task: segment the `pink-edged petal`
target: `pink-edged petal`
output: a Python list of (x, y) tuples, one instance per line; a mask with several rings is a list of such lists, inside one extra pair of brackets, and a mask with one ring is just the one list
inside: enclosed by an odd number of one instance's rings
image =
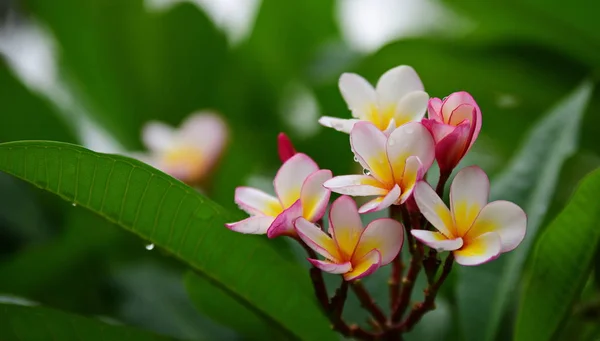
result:
[(425, 170), (430, 168), (435, 158), (435, 144), (430, 132), (420, 122), (413, 122), (402, 125), (392, 132), (389, 137), (386, 145), (388, 158), (392, 168), (395, 182), (399, 182), (404, 174), (404, 170), (407, 159), (411, 156), (417, 156), (421, 162)]
[(430, 131), (434, 139), (435, 143), (437, 143), (456, 129), (456, 127), (451, 125), (446, 124), (440, 121), (435, 120), (431, 119), (424, 119), (420, 122)]
[(227, 141), (228, 133), (227, 125), (221, 116), (215, 113), (206, 111), (201, 111), (192, 114), (182, 123), (181, 130), (181, 137), (185, 142), (190, 144), (202, 151), (203, 158), (209, 163), (213, 163), (220, 155)]
[(299, 237), (313, 250), (329, 260), (342, 262), (340, 259), (338, 250), (335, 241), (318, 227), (304, 218), (300, 217), (294, 223), (295, 229)]
[(284, 133), (280, 133), (278, 136), (277, 140), (278, 144), (278, 152), (281, 162), (284, 163), (289, 159), (296, 154), (296, 151), (291, 141), (288, 136)]
[(476, 109), (472, 105), (468, 104), (461, 104), (453, 110), (449, 118), (448, 123), (451, 125), (456, 126), (466, 120), (469, 121), (473, 121), (476, 116)]
[(300, 200), (298, 200), (288, 208), (278, 215), (269, 227), (267, 231), (267, 236), (270, 238), (274, 238), (280, 236), (295, 236), (296, 234), (293, 223), (295, 219), (302, 216), (302, 205)]
[(283, 209), (278, 199), (260, 190), (249, 187), (237, 187), (235, 191), (234, 201), (240, 208), (249, 214), (254, 215), (264, 215), (274, 217), (281, 213)]
[(381, 256), (378, 250), (372, 250), (363, 257), (363, 258), (354, 263), (352, 271), (346, 273), (343, 276), (346, 281), (357, 280), (365, 277), (375, 272), (381, 265)]
[(370, 171), (373, 176), (382, 183), (390, 186), (393, 182), (392, 172), (386, 153), (386, 143), (387, 139), (386, 135), (370, 122), (357, 122), (350, 134), (350, 138), (352, 149), (362, 166)]
[(406, 162), (405, 169), (404, 173), (400, 182), (401, 183), (402, 193), (400, 199), (400, 203), (402, 204), (408, 200), (411, 196), (417, 183), (422, 179), (427, 170), (423, 166), (418, 157), (414, 156), (410, 156)]
[(446, 238), (442, 233), (424, 230), (411, 230), (411, 234), (417, 239), (426, 245), (434, 249), (439, 252), (449, 251), (453, 251), (459, 249), (463, 246), (463, 239), (459, 237), (460, 238), (450, 239)]
[(395, 105), (401, 98), (413, 91), (423, 91), (424, 87), (423, 84), (415, 70), (411, 67), (406, 65), (402, 65), (393, 68), (384, 73), (379, 79), (376, 86), (376, 90), (380, 107), (383, 108)]
[(308, 261), (313, 265), (323, 271), (333, 274), (343, 274), (348, 272), (352, 270), (352, 264), (349, 262), (339, 263), (335, 263), (327, 261), (318, 260), (309, 258)]
[(471, 126), (469, 122), (463, 122), (453, 130), (454, 131), (445, 137), (436, 144), (435, 153), (441, 172), (451, 172), (456, 166), (467, 152), (469, 145), (469, 141)]
[(352, 257), (353, 262), (364, 258), (371, 250), (375, 249), (379, 251), (381, 259), (381, 266), (388, 264), (397, 256), (403, 244), (404, 238), (404, 228), (402, 224), (394, 219), (386, 218), (381, 218), (373, 221), (365, 228), (361, 236), (356, 249)]
[(366, 117), (377, 103), (377, 98), (375, 90), (369, 82), (359, 75), (352, 73), (343, 73), (339, 80), (339, 88), (341, 93), (349, 108), (352, 112), (352, 116), (356, 118), (362, 118)]
[(226, 227), (233, 231), (246, 234), (265, 234), (270, 226), (274, 219), (273, 217), (265, 216), (256, 216), (254, 217), (250, 217), (244, 220), (238, 222), (226, 224)]
[(449, 123), (450, 117), (452, 113), (456, 108), (462, 104), (469, 104), (473, 106), (477, 106), (476, 102), (470, 94), (464, 91), (459, 91), (461, 92), (456, 92), (451, 94), (444, 99), (441, 108), (441, 114), (444, 120), (444, 122)]
[(438, 98), (431, 98), (429, 101), (427, 109), (428, 114), (428, 118), (436, 121), (443, 122), (443, 118), (441, 115), (442, 100)]
[(378, 180), (370, 176), (364, 175), (347, 175), (341, 176), (334, 177), (324, 183), (324, 186), (332, 191), (340, 194), (356, 196), (374, 196), (372, 195), (382, 196), (386, 195), (388, 192)]
[(155, 152), (160, 152), (172, 147), (175, 142), (176, 133), (174, 128), (164, 123), (157, 121), (149, 121), (143, 126), (142, 131), (142, 140), (144, 144), (150, 151)]
[(321, 125), (326, 127), (333, 128), (338, 131), (346, 133), (350, 133), (355, 123), (361, 121), (357, 119), (342, 119), (333, 117), (323, 116), (318, 121)]
[(418, 121), (422, 119), (427, 108), (429, 96), (425, 91), (412, 91), (404, 96), (397, 102), (394, 115), (394, 119), (398, 127), (406, 123), (414, 121)]
[(457, 263), (466, 266), (478, 265), (493, 260), (498, 257), (501, 251), (501, 240), (499, 235), (494, 232), (490, 232), (483, 234), (476, 238), (471, 240), (463, 240), (464, 244), (460, 250), (453, 251), (454, 256)]
[(301, 189), (304, 182), (309, 175), (319, 170), (318, 165), (309, 157), (305, 154), (301, 153), (297, 153), (283, 164), (277, 173), (274, 180), (274, 187), (278, 197), (285, 208), (289, 207), (297, 200), (300, 198)]
[(488, 177), (482, 169), (476, 166), (470, 166), (462, 169), (458, 172), (453, 181), (450, 190), (450, 207), (457, 231), (457, 236), (464, 236), (470, 228), (482, 209), (487, 205), (489, 196), (490, 185)]
[(362, 221), (358, 212), (356, 204), (352, 198), (348, 196), (341, 196), (332, 203), (329, 215), (329, 222), (330, 230), (337, 245), (343, 259), (350, 259), (357, 245), (363, 229)]
[(382, 210), (392, 205), (398, 201), (400, 197), (401, 193), (401, 188), (396, 184), (386, 195), (374, 199), (366, 203), (360, 207), (359, 212), (361, 214), (374, 212)]
[(467, 233), (467, 238), (474, 238), (488, 232), (494, 232), (499, 235), (501, 242), (501, 252), (507, 252), (516, 248), (524, 238), (526, 233), (527, 218), (525, 212), (518, 206), (511, 202), (500, 200), (489, 203), (482, 209), (473, 226)]
[(308, 220), (314, 222), (317, 220), (322, 218), (328, 205), (331, 191), (323, 186), (324, 182), (332, 178), (332, 172), (329, 170), (319, 170), (308, 176), (303, 185), (301, 191), (300, 199), (302, 207), (302, 216)]
[(450, 211), (433, 189), (426, 181), (421, 181), (415, 186), (414, 198), (419, 209), (423, 215), (437, 230), (450, 239), (454, 239), (456, 235), (453, 224), (453, 220)]

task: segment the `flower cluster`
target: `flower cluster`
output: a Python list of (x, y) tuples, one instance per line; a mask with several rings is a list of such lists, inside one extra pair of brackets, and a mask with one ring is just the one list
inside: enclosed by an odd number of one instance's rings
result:
[[(520, 207), (507, 201), (488, 202), (490, 185), (486, 174), (477, 166), (465, 167), (456, 173), (450, 189), (450, 209), (442, 201), (445, 182), (476, 141), (482, 126), (482, 114), (475, 100), (466, 92), (455, 92), (443, 99), (430, 98), (415, 70), (408, 66), (399, 66), (384, 73), (374, 87), (358, 74), (346, 73), (339, 78), (339, 89), (354, 118), (322, 117), (319, 121), (322, 125), (349, 134), (350, 145), (356, 161), (365, 169), (363, 174), (333, 176), (331, 171), (320, 168), (308, 155), (297, 153), (286, 135), (279, 135), (279, 154), (283, 163), (273, 182), (276, 197), (249, 187), (237, 187), (234, 201), (251, 216), (247, 219), (226, 225), (229, 229), (242, 233), (267, 234), (269, 238), (285, 235), (293, 238), (322, 256), (322, 261), (313, 257), (308, 259), (317, 269), (334, 274), (341, 274), (346, 281), (353, 281), (368, 275), (397, 258), (405, 238), (421, 241), (412, 244), (421, 248), (427, 246), (434, 252), (451, 251), (456, 262), (462, 265), (477, 265), (494, 259), (502, 253), (513, 250), (524, 238), (526, 227), (526, 215)], [(392, 217), (374, 220), (364, 228), (360, 214), (390, 209)], [(435, 191), (424, 178), (435, 160), (439, 166), (440, 182)], [(331, 204), (327, 231), (321, 226), (331, 192), (342, 194)], [(358, 208), (352, 197), (366, 196), (372, 198)], [(393, 212), (405, 213), (401, 223)]]

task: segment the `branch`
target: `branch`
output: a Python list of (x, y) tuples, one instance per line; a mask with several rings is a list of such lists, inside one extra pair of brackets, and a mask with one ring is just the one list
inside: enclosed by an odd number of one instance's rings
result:
[[(400, 297), (401, 281), (402, 274), (404, 270), (404, 264), (402, 258), (402, 252), (400, 251), (393, 261), (392, 266), (392, 270), (388, 284), (389, 288), (390, 304), (390, 309), (393, 309), (397, 303)], [(401, 206), (397, 205), (392, 205), (390, 208), (390, 217), (398, 221), (402, 220), (402, 213)]]
[(441, 172), (440, 175), (437, 186), (436, 187), (436, 192), (441, 199), (443, 199), (443, 195), (445, 187), (445, 185), (449, 178), (451, 174), (451, 170), (450, 172)]
[(372, 314), (376, 321), (380, 324), (382, 328), (385, 328), (387, 320), (386, 316), (379, 307), (367, 291), (359, 280), (355, 280), (357, 281), (352, 281), (352, 286), (353, 290), (361, 303), (362, 307), (368, 310)]

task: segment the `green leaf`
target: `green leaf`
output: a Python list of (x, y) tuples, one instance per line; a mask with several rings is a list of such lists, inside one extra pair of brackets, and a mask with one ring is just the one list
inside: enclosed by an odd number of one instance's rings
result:
[(0, 338), (4, 341), (54, 341), (59, 340), (64, 341), (91, 340), (89, 341), (104, 340), (117, 341), (121, 340), (136, 341), (166, 341), (171, 339), (144, 331), (128, 327), (108, 324), (100, 320), (83, 317), (44, 307), (30, 306), (22, 306), (7, 304), (0, 304)]
[(80, 206), (87, 208), (164, 249), (193, 267), (230, 295), (264, 313), (270, 320), (270, 324), (297, 338), (327, 340), (335, 337), (317, 303), (310, 285), (309, 277), (295, 261), (286, 257), (264, 236), (251, 236), (234, 233), (225, 228), (223, 224), (239, 219), (188, 186), (143, 163), (126, 157), (96, 153), (74, 145), (52, 142), (34, 141), (0, 144), (0, 170), (19, 177)]
[[(268, 320), (261, 317), (259, 312), (252, 308), (247, 306), (230, 296), (216, 285), (209, 280), (190, 271), (186, 274), (184, 279), (186, 288), (189, 295), (197, 309), (205, 315), (222, 325), (227, 326), (231, 328), (247, 338), (247, 340), (282, 340), (286, 339), (284, 335), (271, 327)], [(235, 318), (232, 318), (232, 312), (235, 312)]]
[(551, 202), (564, 161), (576, 151), (581, 119), (591, 95), (592, 84), (585, 82), (549, 112), (546, 116), (528, 135), (521, 149), (504, 171), (492, 180), (491, 200), (499, 199), (512, 201), (523, 207), (528, 216), (527, 234), (524, 240), (518, 248), (494, 261), (477, 267), (459, 267), (460, 280), (457, 291), (458, 304), (461, 318), (461, 325), (468, 340), (494, 340), (498, 332), (500, 322), (518, 283), (524, 263), (548, 208)]
[(595, 251), (600, 240), (600, 231), (598, 224), (600, 213), (597, 198), (600, 188), (600, 170), (596, 170), (585, 177), (579, 185), (571, 200), (564, 209), (540, 236), (532, 255), (531, 268), (524, 286), (515, 329), (515, 341), (536, 340), (543, 341), (553, 339), (568, 316), (575, 301), (578, 297), (589, 275)]

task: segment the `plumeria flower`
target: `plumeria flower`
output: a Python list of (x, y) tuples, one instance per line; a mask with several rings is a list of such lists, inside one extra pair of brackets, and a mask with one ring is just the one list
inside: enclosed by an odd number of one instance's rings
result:
[(402, 204), (410, 197), (416, 184), (423, 176), (432, 164), (434, 160), (434, 141), (430, 133), (421, 123), (415, 122), (408, 123), (394, 130), (388, 137), (370, 122), (360, 122), (355, 125), (350, 134), (351, 145), (356, 157), (365, 170), (365, 175), (348, 175), (335, 177), (325, 182), (324, 186), (337, 193), (355, 196), (378, 196), (361, 207), (359, 212), (364, 213), (382, 210), (393, 204)]
[(190, 185), (197, 184), (207, 175), (220, 157), (227, 140), (228, 133), (226, 125), (220, 116), (214, 113), (205, 111), (192, 114), (185, 120), (179, 128), (174, 128), (164, 123), (156, 121), (149, 121), (142, 129), (142, 140), (150, 153), (135, 155), (141, 160)]
[(425, 113), (429, 97), (427, 93), (423, 91), (424, 87), (418, 75), (411, 66), (402, 65), (385, 72), (379, 79), (375, 88), (364, 78), (354, 73), (345, 73), (340, 77), (339, 86), (342, 95), (352, 113), (353, 119), (342, 119), (324, 116), (319, 121), (323, 126), (330, 127), (342, 132), (349, 133), (356, 122), (363, 120), (371, 122), (379, 129), (389, 134), (395, 128), (408, 122), (421, 120)]
[(452, 251), (457, 263), (464, 265), (478, 265), (497, 258), (500, 254), (515, 249), (525, 237), (527, 219), (524, 211), (514, 203), (500, 200), (488, 203), (489, 189), (490, 187), (488, 177), (478, 166), (471, 166), (463, 169), (455, 176), (450, 191), (450, 211), (431, 187), (424, 181), (417, 184), (414, 197), (421, 212), (432, 225), (436, 228), (438, 232), (422, 230), (411, 230), (413, 236), (429, 246), (440, 251)]
[(308, 246), (321, 255), (327, 260), (308, 259), (314, 266), (324, 271), (335, 274), (343, 274), (344, 280), (349, 281), (359, 279), (371, 274), (380, 267), (390, 263), (397, 255), (402, 247), (404, 236), (403, 225), (396, 220), (385, 218), (374, 220), (364, 230), (355, 202), (349, 196), (342, 196), (332, 203), (329, 218), (329, 234), (325, 233), (317, 226), (303, 218), (298, 218), (295, 222), (295, 227), (299, 236)]
[(235, 193), (235, 202), (251, 216), (245, 220), (225, 225), (230, 229), (237, 232), (249, 234), (267, 234), (270, 239), (281, 235), (296, 236), (293, 223), (296, 218), (303, 217), (309, 221), (315, 222), (323, 217), (330, 197), (330, 191), (322, 186), (324, 182), (332, 177), (331, 170), (320, 170), (316, 163), (309, 157), (302, 153), (297, 153), (282, 164), (273, 181), (277, 198), (257, 189), (248, 187), (237, 187)]
[(473, 98), (468, 92), (456, 92), (450, 95), (442, 101), (438, 98), (433, 98), (429, 101), (428, 110), (428, 119), (423, 119), (422, 123), (430, 130), (434, 137), (436, 144), (436, 158), (440, 167), (441, 172), (450, 173), (469, 150), (476, 140), (481, 129), (482, 121), (481, 112), (477, 104)]

